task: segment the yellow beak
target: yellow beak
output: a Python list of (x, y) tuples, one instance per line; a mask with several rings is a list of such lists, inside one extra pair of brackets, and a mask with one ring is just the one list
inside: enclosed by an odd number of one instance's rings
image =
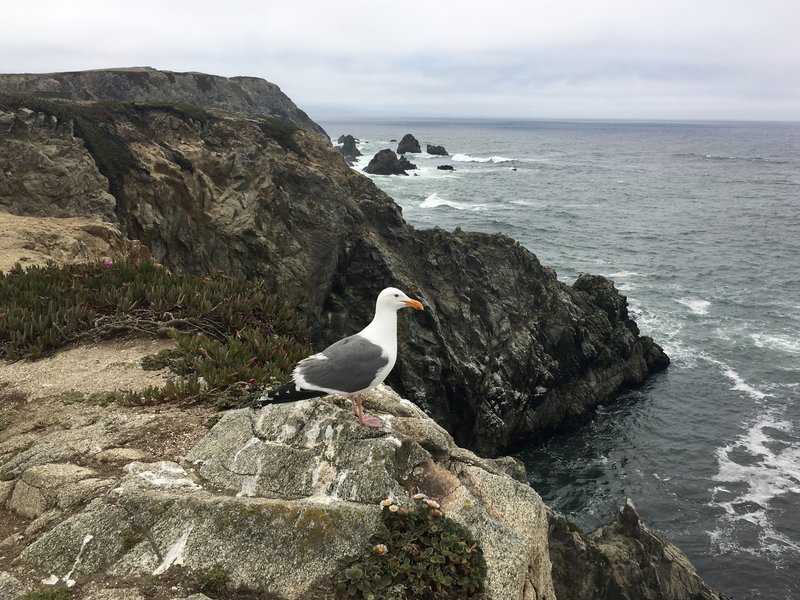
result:
[(409, 299), (404, 301), (404, 304), (409, 307), (413, 308), (417, 310), (424, 310), (422, 303), (417, 300), (413, 299)]

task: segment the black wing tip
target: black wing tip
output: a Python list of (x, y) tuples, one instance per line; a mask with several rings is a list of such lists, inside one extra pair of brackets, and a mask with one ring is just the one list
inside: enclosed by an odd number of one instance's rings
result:
[(270, 390), (256, 400), (256, 405), (263, 406), (269, 404), (287, 403), (317, 397), (324, 396), (326, 393), (309, 390), (298, 389), (294, 383), (290, 383), (275, 390)]

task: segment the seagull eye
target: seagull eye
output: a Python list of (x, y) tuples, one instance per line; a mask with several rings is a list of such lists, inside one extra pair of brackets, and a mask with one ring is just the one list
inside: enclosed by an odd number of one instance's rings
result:
[(394, 294), (394, 297), (398, 298), (399, 296), (399, 294)]

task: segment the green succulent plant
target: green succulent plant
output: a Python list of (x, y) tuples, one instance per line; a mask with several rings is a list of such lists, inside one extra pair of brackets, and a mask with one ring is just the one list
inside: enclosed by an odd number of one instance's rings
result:
[(382, 503), (382, 522), (377, 532), (372, 536), (370, 546), (358, 559), (346, 566), (336, 575), (335, 582), (338, 597), (343, 599), (372, 600), (404, 599), (413, 600), (461, 600), (474, 597), (483, 591), (487, 568), (481, 547), (468, 530), (443, 514), (435, 502), (419, 494), (413, 507), (402, 507), (388, 500)]
[(183, 399), (213, 399), (228, 405), (245, 402), (257, 393), (264, 384), (286, 379), (294, 364), (308, 352), (307, 333), (290, 306), (266, 290), (264, 283), (221, 275), (205, 277), (173, 273), (149, 261), (123, 261), (111, 263), (70, 265), (59, 267), (52, 264), (24, 269), (17, 265), (7, 273), (0, 273), (0, 359), (38, 359), (76, 341), (108, 338), (133, 333), (176, 337), (177, 348), (145, 359), (145, 368), (170, 368), (177, 376), (162, 387), (133, 391), (121, 395), (121, 401), (149, 403)]

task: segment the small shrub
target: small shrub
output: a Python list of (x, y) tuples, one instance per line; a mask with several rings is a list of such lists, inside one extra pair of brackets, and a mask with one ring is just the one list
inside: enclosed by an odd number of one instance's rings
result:
[(216, 564), (209, 570), (201, 575), (198, 587), (201, 592), (208, 593), (220, 593), (227, 589), (229, 582), (229, 575), (221, 564)]
[(416, 506), (409, 508), (401, 507), (389, 500), (382, 501), (382, 524), (371, 540), (371, 546), (361, 557), (338, 573), (336, 583), (337, 596), (342, 599), (375, 600), (393, 598), (415, 600), (464, 600), (482, 592), (487, 569), (482, 550), (468, 530), (442, 514), (436, 502), (418, 494)]
[(263, 134), (274, 140), (284, 149), (295, 153), (303, 157), (307, 157), (294, 139), (292, 135), (300, 129), (292, 123), (273, 117), (263, 117), (257, 122)]
[(158, 369), (168, 366), (179, 377), (160, 388), (150, 388), (118, 395), (123, 402), (149, 403), (183, 399), (213, 399), (229, 405), (248, 401), (265, 384), (286, 379), (294, 364), (307, 353), (306, 333), (290, 306), (267, 292), (262, 282), (224, 276), (202, 277), (172, 273), (148, 261), (120, 261), (107, 265), (92, 264), (34, 267), (24, 270), (18, 265), (7, 273), (0, 273), (0, 359), (38, 359), (76, 341), (109, 338), (132, 333), (175, 336), (179, 348), (151, 356), (143, 361), (145, 368)]

